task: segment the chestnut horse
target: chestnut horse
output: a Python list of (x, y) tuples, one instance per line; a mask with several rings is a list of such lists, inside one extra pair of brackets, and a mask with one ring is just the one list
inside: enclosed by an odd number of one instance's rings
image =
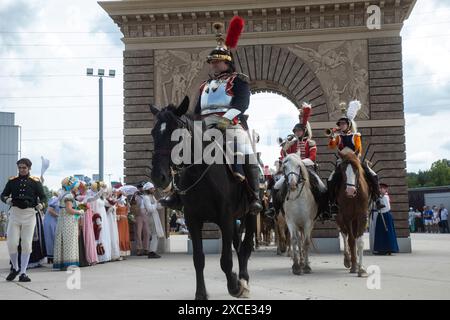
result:
[(358, 157), (350, 148), (344, 148), (339, 154), (342, 161), (337, 167), (336, 171), (338, 181), (336, 193), (339, 206), (338, 213), (336, 217), (336, 221), (339, 227), (344, 240), (344, 264), (346, 268), (350, 268), (350, 273), (358, 273), (358, 277), (366, 277), (367, 274), (363, 266), (363, 253), (364, 245), (363, 236), (366, 226), (368, 217), (369, 189), (364, 170)]

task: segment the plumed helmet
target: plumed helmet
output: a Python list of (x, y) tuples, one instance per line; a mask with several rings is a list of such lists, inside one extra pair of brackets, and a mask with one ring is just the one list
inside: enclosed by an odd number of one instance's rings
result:
[(244, 19), (238, 16), (234, 16), (230, 22), (227, 33), (226, 39), (224, 39), (223, 34), (224, 25), (221, 23), (213, 23), (214, 30), (215, 28), (217, 45), (216, 48), (211, 51), (207, 58), (207, 62), (209, 63), (214, 60), (224, 61), (228, 63), (233, 65), (233, 56), (230, 50), (236, 48), (238, 43), (239, 38), (243, 30), (245, 23)]

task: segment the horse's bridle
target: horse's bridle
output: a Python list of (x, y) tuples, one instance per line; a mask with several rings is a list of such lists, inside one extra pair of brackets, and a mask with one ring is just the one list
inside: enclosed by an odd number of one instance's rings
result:
[[(176, 183), (176, 177), (182, 175), (184, 171), (194, 166), (194, 163), (187, 165), (182, 165), (184, 164), (177, 165), (173, 163), (171, 157), (168, 158), (170, 162), (169, 165), (172, 177), (172, 185), (174, 190), (180, 195), (185, 195), (199, 183), (204, 177), (208, 171), (212, 164), (207, 165), (206, 169), (202, 173), (198, 179), (190, 186), (183, 190), (178, 187)], [(187, 121), (183, 121), (180, 117), (175, 117), (173, 118), (179, 126), (178, 125), (177, 129), (186, 129), (192, 137), (192, 132), (190, 127)], [(163, 148), (155, 149), (153, 153), (157, 156), (165, 156), (169, 155), (170, 156), (172, 151), (172, 147), (168, 148)]]
[(290, 175), (294, 175), (298, 177), (296, 185), (297, 187), (302, 183), (302, 186), (297, 195), (293, 200), (295, 200), (299, 197), (303, 190), (305, 184), (303, 183), (305, 179), (303, 177), (301, 174), (296, 172), (292, 171), (286, 174), (283, 168), (283, 174), (285, 178), (285, 183), (288, 187), (288, 193), (286, 199), (289, 200), (289, 198), (291, 191), (288, 185), (289, 183), (289, 177)]

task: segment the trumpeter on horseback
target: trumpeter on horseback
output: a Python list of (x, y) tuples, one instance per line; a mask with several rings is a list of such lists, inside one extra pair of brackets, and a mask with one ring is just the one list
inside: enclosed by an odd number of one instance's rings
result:
[[(309, 121), (312, 111), (312, 105), (303, 101), (299, 117), (300, 122), (295, 125), (293, 129), (293, 134), (289, 135), (281, 144), (281, 155), (280, 159), (283, 160), (288, 154), (297, 154), (301, 159), (304, 165), (306, 166), (312, 177), (311, 182), (311, 188), (318, 205), (318, 215), (322, 217), (322, 219), (329, 219), (327, 192), (325, 185), (317, 174), (317, 162), (316, 164), (317, 149), (316, 142), (312, 138), (312, 130)], [(285, 182), (285, 178), (283, 175), (277, 182), (274, 187), (275, 190), (281, 190)]]
[(282, 146), (281, 152), (281, 160), (288, 154), (294, 153), (298, 153), (303, 161), (304, 161), (305, 165), (315, 167), (316, 163), (316, 159), (317, 149), (316, 142), (312, 138), (312, 132), (309, 120), (311, 113), (312, 107), (309, 103), (303, 102), (299, 118), (300, 122), (295, 125), (293, 129), (293, 134), (289, 135), (286, 139)]
[[(361, 160), (362, 148), (362, 137), (360, 132), (358, 132), (355, 120), (357, 114), (361, 108), (361, 103), (356, 100), (349, 102), (348, 108), (345, 108), (345, 103), (340, 104), (344, 115), (336, 122), (337, 128), (330, 129), (327, 133), (329, 137), (328, 147), (331, 149), (337, 149), (341, 151), (346, 148), (351, 149)], [(369, 186), (372, 200), (375, 202), (378, 210), (384, 207), (380, 200), (381, 196), (379, 190), (378, 176), (369, 166), (365, 161), (361, 161)], [(332, 214), (336, 214), (338, 210), (336, 202), (336, 189), (338, 184), (336, 172), (333, 171), (328, 180), (328, 192), (330, 204), (330, 210)], [(341, 160), (339, 157), (337, 163), (338, 166)]]

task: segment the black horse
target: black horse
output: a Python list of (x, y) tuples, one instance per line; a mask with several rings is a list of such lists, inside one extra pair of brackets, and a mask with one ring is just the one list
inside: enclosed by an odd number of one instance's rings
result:
[[(238, 182), (225, 164), (207, 164), (203, 162), (199, 163), (175, 165), (171, 156), (172, 148), (180, 142), (171, 140), (172, 133), (177, 129), (184, 129), (195, 138), (193, 120), (186, 115), (190, 100), (186, 97), (178, 108), (172, 105), (159, 110), (151, 105), (151, 112), (157, 117), (152, 133), (155, 148), (153, 152), (151, 177), (156, 186), (163, 189), (168, 187), (171, 182), (176, 186), (182, 202), (187, 226), (189, 230), (193, 246), (193, 259), (196, 272), (196, 299), (208, 299), (203, 274), (205, 262), (202, 244), (202, 226), (204, 222), (212, 222), (218, 225), (221, 231), (222, 239), (221, 267), (227, 278), (227, 285), (229, 294), (234, 297), (245, 297), (249, 294), (247, 265), (253, 246), (253, 239), (256, 229), (256, 216), (248, 213), (249, 202), (247, 188), (242, 182)], [(239, 279), (233, 271), (232, 244), (237, 252), (239, 264)], [(194, 151), (194, 139), (191, 139), (191, 146)], [(242, 242), (242, 233), (245, 228), (245, 237)], [(241, 222), (238, 227), (237, 220)]]

